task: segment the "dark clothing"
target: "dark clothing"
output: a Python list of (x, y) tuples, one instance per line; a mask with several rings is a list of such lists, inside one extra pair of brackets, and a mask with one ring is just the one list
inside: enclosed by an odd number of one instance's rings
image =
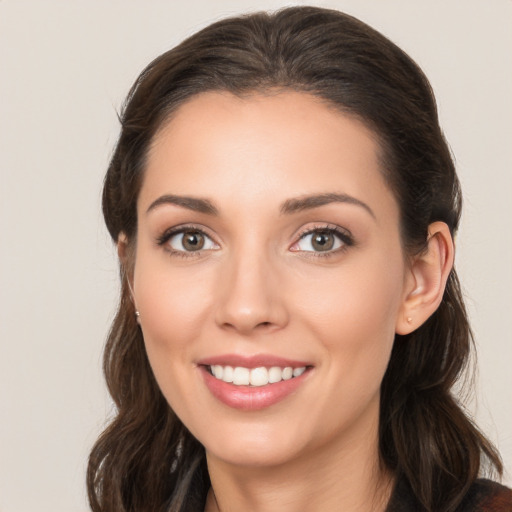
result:
[[(462, 503), (457, 507), (457, 512), (512, 512), (512, 490), (497, 483), (486, 479), (478, 479), (470, 488)], [(387, 508), (385, 512), (421, 512), (425, 510), (417, 501), (412, 492), (407, 484), (403, 482), (399, 482), (395, 488)]]

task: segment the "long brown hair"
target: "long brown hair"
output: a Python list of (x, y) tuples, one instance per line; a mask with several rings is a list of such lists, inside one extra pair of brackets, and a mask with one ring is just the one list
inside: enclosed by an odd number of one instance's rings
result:
[[(121, 116), (122, 130), (106, 176), (103, 194), (103, 210), (106, 224), (114, 242), (122, 232), (133, 247), (137, 229), (136, 203), (142, 180), (148, 148), (157, 130), (180, 105), (196, 94), (217, 89), (238, 95), (278, 88), (304, 92), (320, 97), (336, 108), (363, 121), (379, 137), (383, 175), (400, 204), (402, 244), (409, 255), (424, 247), (430, 222), (445, 221), (453, 234), (457, 231), (461, 210), (461, 192), (451, 156), (438, 123), (436, 104), (428, 81), (415, 62), (384, 36), (353, 17), (332, 10), (310, 7), (293, 7), (272, 14), (260, 13), (224, 20), (207, 27), (152, 62), (133, 84)], [(455, 511), (472, 482), (478, 477), (484, 459), (501, 474), (502, 466), (496, 450), (472, 423), (451, 391), (466, 365), (473, 340), (455, 271), (451, 272), (441, 305), (426, 323), (408, 336), (397, 336), (382, 386), (380, 416), (380, 461), (408, 486), (417, 500), (419, 510), (442, 512)], [(145, 352), (142, 335), (135, 318), (127, 277), (132, 269), (124, 267), (119, 308), (105, 347), (104, 373), (118, 413), (96, 443), (90, 455), (87, 478), (90, 503), (94, 512), (152, 512), (202, 510), (209, 485), (204, 450), (170, 409), (156, 383)]]

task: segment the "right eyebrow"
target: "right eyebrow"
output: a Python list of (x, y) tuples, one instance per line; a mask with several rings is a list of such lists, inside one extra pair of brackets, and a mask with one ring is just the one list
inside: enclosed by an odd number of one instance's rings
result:
[(211, 201), (207, 199), (188, 196), (170, 195), (163, 195), (152, 202), (146, 211), (146, 214), (158, 207), (167, 204), (171, 204), (194, 211), (211, 215), (218, 215), (218, 210)]

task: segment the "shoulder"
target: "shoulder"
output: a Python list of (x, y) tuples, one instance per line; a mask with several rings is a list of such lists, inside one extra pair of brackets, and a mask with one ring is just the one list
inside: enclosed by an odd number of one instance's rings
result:
[(471, 486), (467, 494), (460, 507), (460, 512), (512, 512), (512, 489), (487, 479), (479, 479)]

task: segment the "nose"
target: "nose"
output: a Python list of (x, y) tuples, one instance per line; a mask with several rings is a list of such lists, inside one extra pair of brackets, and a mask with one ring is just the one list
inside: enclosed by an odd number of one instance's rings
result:
[(288, 310), (285, 303), (285, 297), (279, 269), (266, 254), (258, 254), (253, 251), (246, 251), (226, 260), (222, 273), (219, 277), (219, 293), (216, 312), (216, 324), (224, 330), (231, 330), (246, 336), (255, 333), (270, 332), (283, 328), (289, 321)]

